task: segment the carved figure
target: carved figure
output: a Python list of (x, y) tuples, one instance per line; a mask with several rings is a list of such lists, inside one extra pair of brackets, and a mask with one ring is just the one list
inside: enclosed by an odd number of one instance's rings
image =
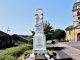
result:
[(38, 30), (42, 30), (43, 24), (43, 18), (41, 13), (40, 15), (40, 17), (37, 13), (35, 18), (36, 20), (35, 26), (37, 31)]

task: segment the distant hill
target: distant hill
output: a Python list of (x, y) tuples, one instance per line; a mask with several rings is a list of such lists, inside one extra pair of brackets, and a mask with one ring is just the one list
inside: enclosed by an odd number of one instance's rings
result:
[(32, 35), (19, 35), (25, 38), (26, 38), (30, 36)]

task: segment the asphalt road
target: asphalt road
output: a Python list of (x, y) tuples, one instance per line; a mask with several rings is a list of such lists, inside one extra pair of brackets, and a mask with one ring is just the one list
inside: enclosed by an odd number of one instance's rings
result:
[(62, 42), (62, 43), (70, 46), (80, 50), (80, 41), (76, 42)]
[[(62, 51), (62, 49), (65, 49), (64, 47), (58, 47), (56, 42), (56, 44), (46, 44), (47, 47), (52, 47), (54, 51), (55, 50), (59, 56), (60, 57), (59, 60), (76, 60), (71, 57)], [(75, 43), (75, 45), (73, 45), (74, 43), (71, 42), (69, 43), (69, 42), (67, 43), (66, 41), (64, 44), (66, 44), (67, 45), (68, 44), (68, 45), (71, 45), (71, 46), (78, 47), (78, 45)], [(79, 45), (79, 42), (78, 42)], [(76, 45), (76, 46), (75, 46)]]

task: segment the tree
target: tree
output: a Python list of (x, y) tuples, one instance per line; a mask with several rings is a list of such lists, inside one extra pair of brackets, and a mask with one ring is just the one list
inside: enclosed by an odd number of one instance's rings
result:
[(54, 34), (54, 38), (57, 39), (59, 39), (59, 43), (61, 39), (61, 38), (65, 38), (65, 34), (66, 34), (64, 30), (58, 29), (56, 29)]
[(44, 33), (46, 36), (46, 40), (50, 40), (54, 38), (54, 32), (53, 28), (50, 24), (49, 21), (45, 21), (44, 24)]

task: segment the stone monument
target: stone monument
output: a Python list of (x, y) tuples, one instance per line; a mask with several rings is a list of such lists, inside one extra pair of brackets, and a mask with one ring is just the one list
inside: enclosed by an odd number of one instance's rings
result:
[(41, 8), (37, 8), (36, 11), (35, 17), (36, 21), (35, 26), (36, 30), (35, 28), (35, 34), (33, 38), (33, 52), (30, 56), (30, 58), (34, 58), (34, 54), (37, 53), (37, 54), (42, 53), (40, 54), (44, 53), (46, 57), (46, 59), (49, 59), (51, 57), (47, 54), (46, 45), (46, 36), (44, 34), (44, 29), (43, 24), (44, 26), (43, 21), (43, 12)]

